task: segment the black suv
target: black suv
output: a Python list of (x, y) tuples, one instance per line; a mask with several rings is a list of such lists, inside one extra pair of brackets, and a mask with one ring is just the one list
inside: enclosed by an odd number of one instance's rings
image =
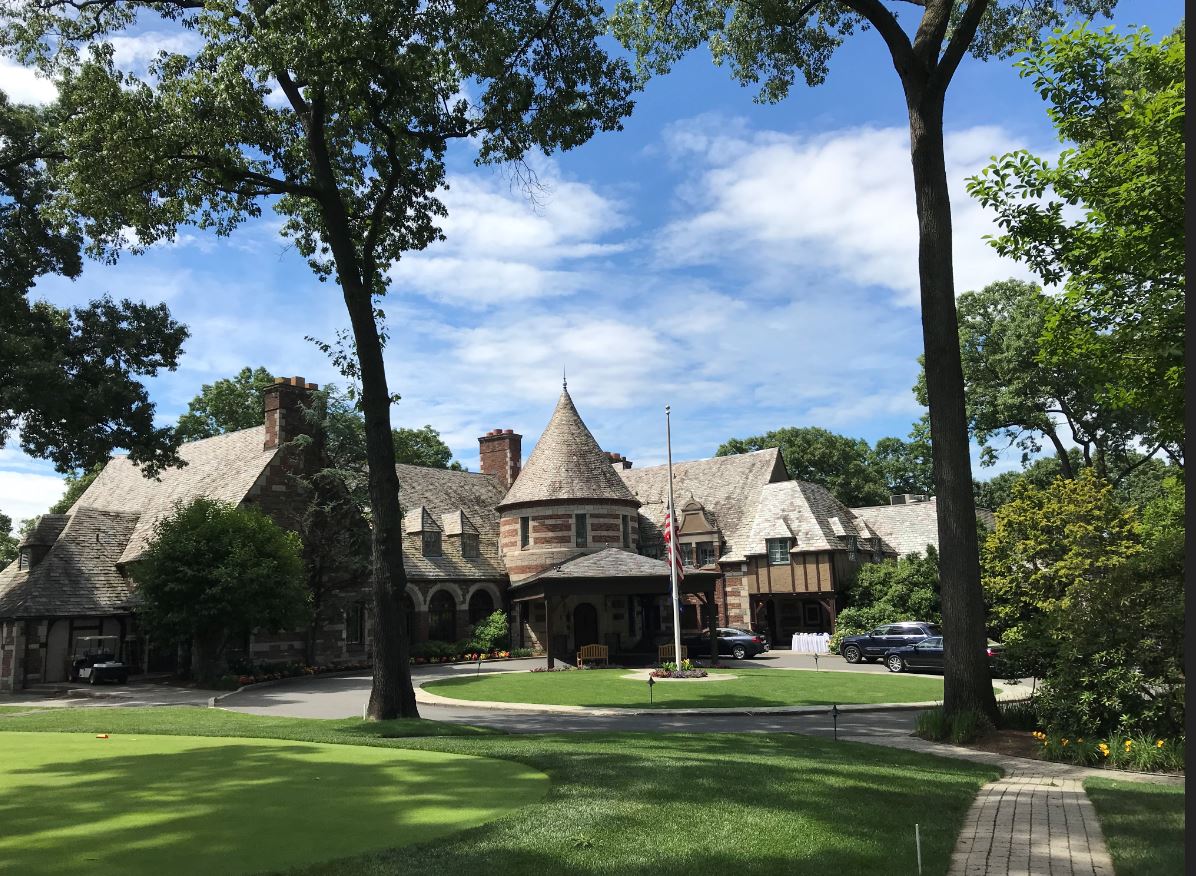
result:
[(905, 621), (879, 627), (865, 634), (845, 637), (840, 641), (839, 652), (848, 663), (856, 664), (862, 661), (871, 662), (882, 657), (892, 649), (914, 644), (928, 637), (942, 635), (941, 629), (935, 624), (919, 621)]

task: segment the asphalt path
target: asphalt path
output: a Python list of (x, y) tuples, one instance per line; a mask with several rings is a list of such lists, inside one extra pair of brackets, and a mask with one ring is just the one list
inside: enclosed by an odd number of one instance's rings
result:
[[(672, 732), (797, 732), (830, 737), (836, 732), (836, 722), (828, 712), (795, 714), (671, 715), (667, 712), (641, 714), (603, 715), (484, 709), (463, 704), (459, 706), (420, 704), (420, 713), (426, 719), (491, 727), (512, 733), (635, 731)], [(368, 672), (350, 675), (313, 677), (291, 680), (267, 687), (256, 687), (224, 697), (219, 707), (252, 714), (313, 718), (340, 718), (361, 716), (369, 697), (371, 678)], [(839, 713), (837, 720), (838, 733), (855, 737), (906, 735), (912, 731), (917, 710), (910, 709)], [(542, 659), (412, 667), (416, 682), (471, 674), (526, 670), (544, 664)], [(755, 668), (816, 668), (812, 655), (773, 651), (759, 658), (733, 665)], [(819, 657), (818, 671), (888, 672), (883, 666), (868, 664), (848, 665), (840, 657)]]

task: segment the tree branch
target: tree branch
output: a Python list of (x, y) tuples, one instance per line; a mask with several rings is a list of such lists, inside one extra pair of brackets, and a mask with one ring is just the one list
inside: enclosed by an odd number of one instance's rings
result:
[(863, 17), (876, 28), (886, 43), (897, 71), (903, 78), (914, 69), (916, 59), (908, 37), (891, 12), (878, 0), (841, 0), (845, 5)]
[(962, 16), (936, 68), (932, 78), (932, 84), (944, 93), (952, 78), (956, 69), (970, 46), (976, 34), (979, 24), (988, 8), (990, 0), (970, 0), (968, 7)]

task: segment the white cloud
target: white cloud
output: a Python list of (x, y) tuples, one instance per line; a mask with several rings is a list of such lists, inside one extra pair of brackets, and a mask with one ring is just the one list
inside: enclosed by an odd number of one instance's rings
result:
[(109, 36), (106, 41), (112, 44), (115, 63), (118, 69), (143, 75), (150, 62), (156, 58), (160, 52), (188, 55), (194, 54), (202, 45), (202, 39), (193, 31), (179, 30), (170, 32), (160, 31), (147, 31), (131, 36)]
[(598, 287), (604, 282), (594, 265), (624, 250), (624, 244), (604, 242), (609, 232), (623, 228), (627, 221), (620, 204), (590, 186), (563, 178), (555, 164), (543, 159), (534, 166), (540, 187), (529, 195), (518, 183), (493, 174), (452, 175), (442, 197), (449, 214), (440, 223), (446, 239), (421, 252), (408, 254), (390, 271), (397, 291), (418, 293), (434, 300), (475, 307), (495, 307), (511, 301), (563, 296)]
[[(729, 257), (755, 264), (785, 265), (809, 273), (823, 272), (856, 285), (887, 287), (909, 304), (918, 301), (917, 228), (907, 131), (903, 128), (853, 128), (814, 135), (750, 132), (717, 118), (705, 117), (674, 125), (666, 131), (665, 146), (673, 160), (686, 160), (696, 168), (678, 195), (677, 210), (684, 215), (665, 226), (656, 250), (664, 266), (712, 265)], [(947, 175), (952, 194), (956, 283), (959, 292), (1010, 276), (1028, 276), (1023, 267), (998, 257), (981, 237), (996, 230), (991, 220), (967, 194), (964, 181), (987, 163), (989, 157), (1022, 145), (1001, 128), (985, 126), (950, 132), (946, 135)]]
[(57, 88), (51, 81), (30, 68), (24, 67), (4, 57), (0, 57), (0, 87), (13, 103), (41, 105), (54, 101), (57, 97)]
[(0, 470), (0, 511), (12, 518), (14, 530), (22, 520), (47, 512), (50, 506), (61, 498), (65, 489), (63, 477), (53, 474), (41, 474), (28, 471)]

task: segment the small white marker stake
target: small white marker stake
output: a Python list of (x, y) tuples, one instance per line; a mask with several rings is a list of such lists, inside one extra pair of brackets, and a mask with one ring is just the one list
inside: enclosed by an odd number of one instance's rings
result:
[(918, 824), (915, 824), (915, 834), (917, 857), (918, 873), (922, 874), (922, 860), (920, 842), (920, 829)]

